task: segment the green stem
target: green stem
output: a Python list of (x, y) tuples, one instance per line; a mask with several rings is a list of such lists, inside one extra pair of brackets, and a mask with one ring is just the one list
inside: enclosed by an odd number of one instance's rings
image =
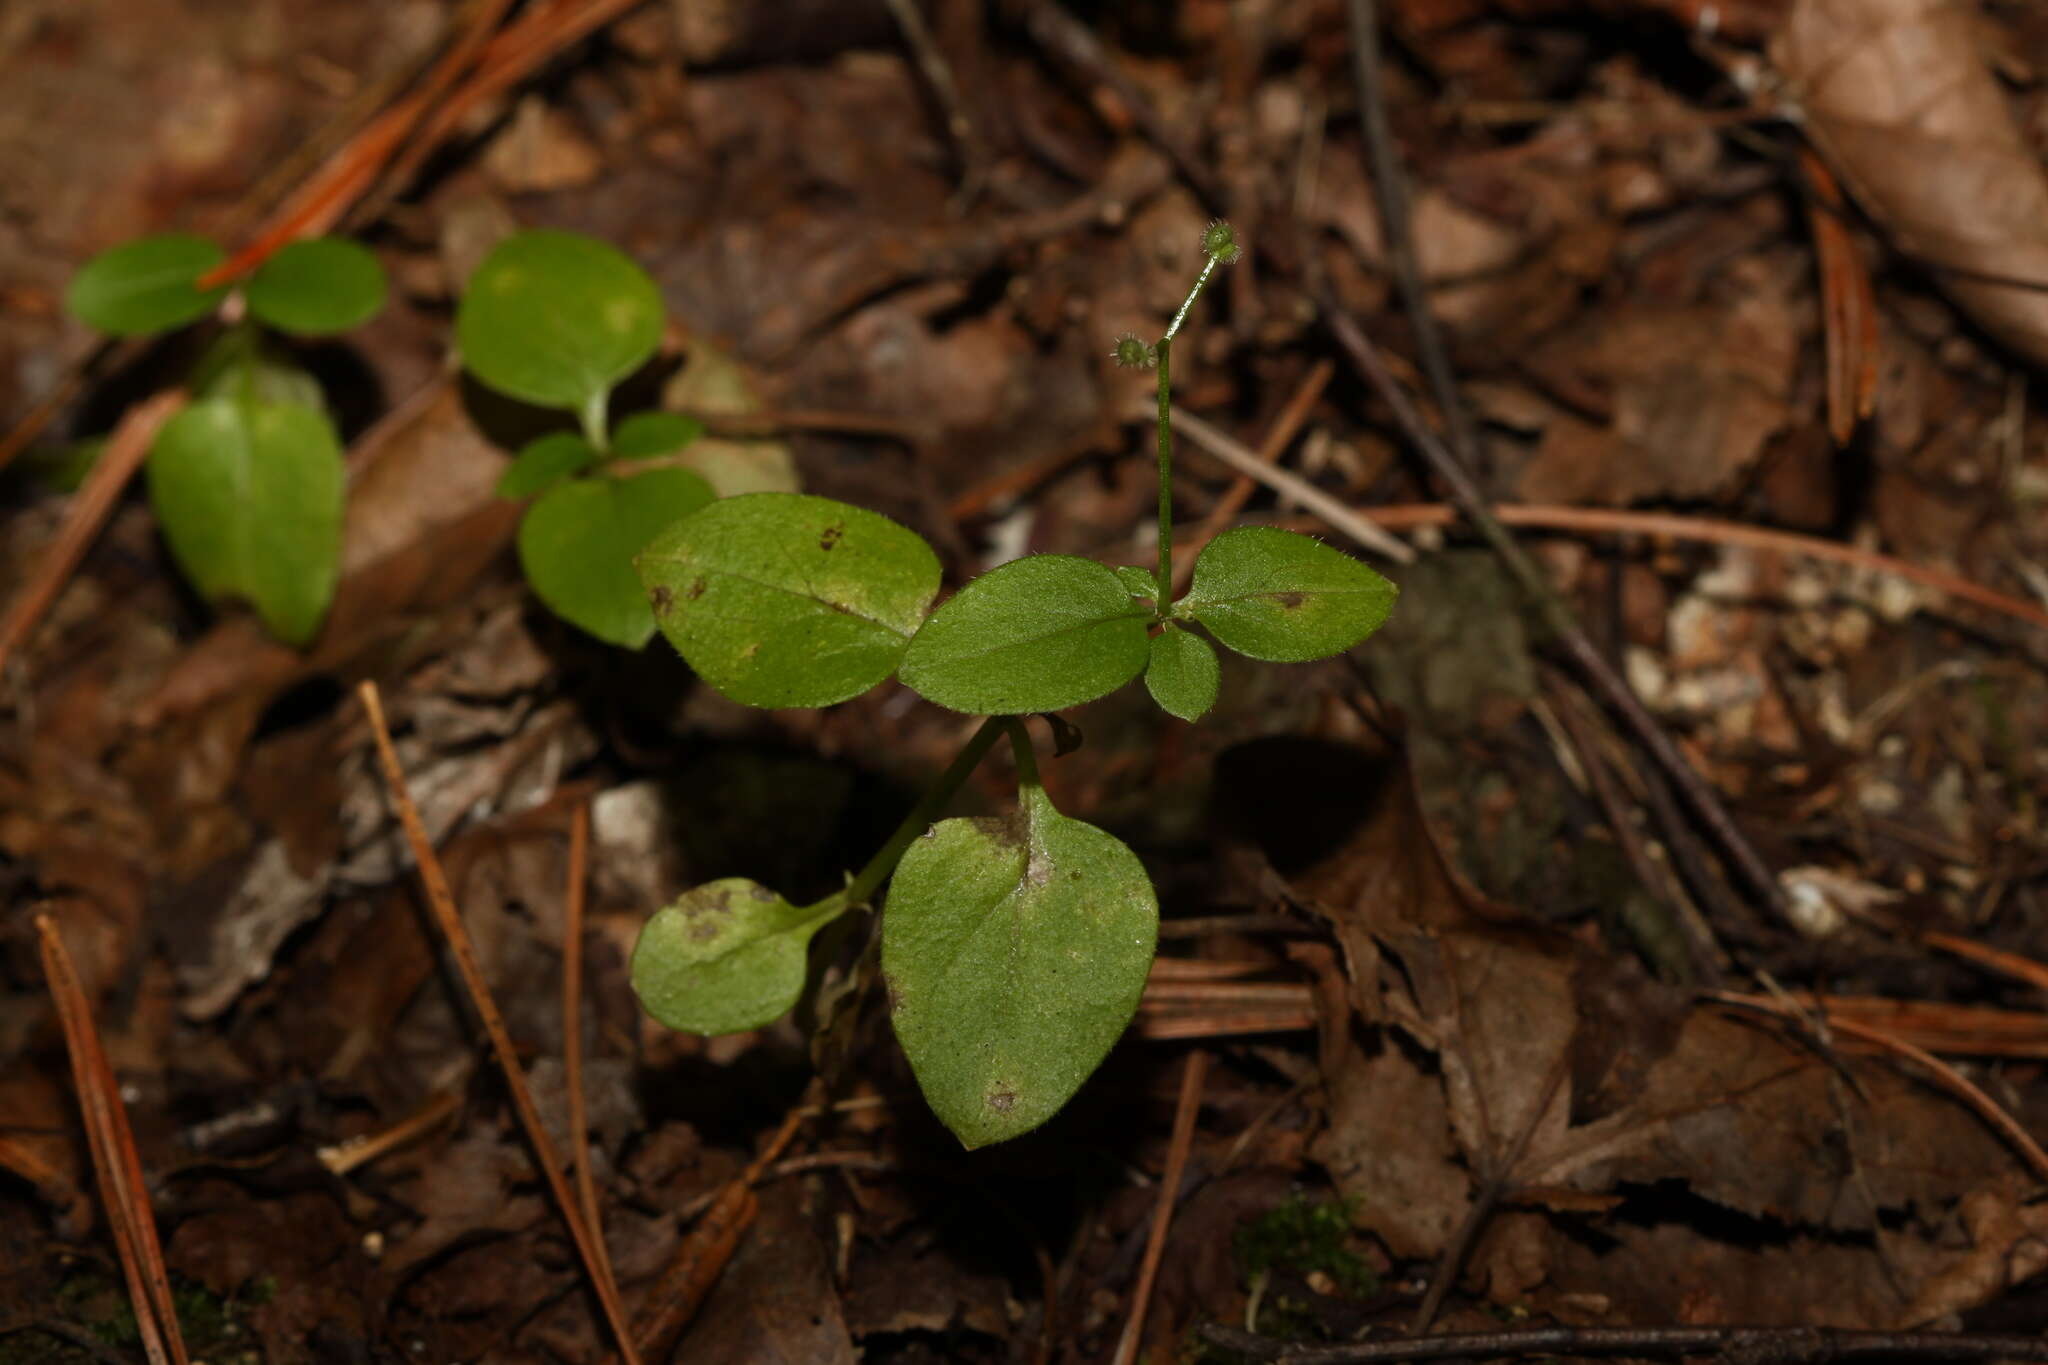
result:
[(1209, 281), (1217, 265), (1216, 257), (1209, 256), (1191, 289), (1176, 314), (1161, 343), (1162, 347), (1176, 336), (1193, 305)]
[(609, 455), (608, 420), (608, 390), (600, 389), (587, 397), (578, 413), (585, 437), (593, 448), (602, 456)]
[(1158, 538), (1158, 572), (1159, 594), (1155, 605), (1163, 613), (1173, 590), (1171, 481), (1172, 457), (1170, 378), (1172, 342), (1216, 269), (1217, 259), (1210, 255), (1167, 330), (1155, 346), (1158, 402), (1157, 432), (1159, 483)]
[(868, 900), (892, 872), (914, 839), (921, 836), (1004, 731), (1005, 725), (1016, 723), (1008, 717), (989, 717), (935, 783), (924, 794), (887, 841), (852, 880), (840, 901), (849, 908)]
[(1020, 717), (1004, 717), (1005, 725), (1011, 741), (1020, 791), (1028, 791), (1038, 788), (1041, 784), (1034, 751), (1027, 727)]
[(1172, 459), (1170, 358), (1172, 342), (1170, 333), (1156, 344), (1158, 414), (1157, 418), (1158, 478), (1158, 594), (1154, 602), (1158, 610), (1164, 611), (1173, 592)]

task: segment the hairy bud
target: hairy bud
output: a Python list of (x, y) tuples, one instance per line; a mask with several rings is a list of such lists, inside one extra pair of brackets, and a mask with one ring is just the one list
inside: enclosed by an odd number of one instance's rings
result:
[(1118, 338), (1111, 353), (1112, 357), (1119, 366), (1127, 368), (1152, 369), (1158, 360), (1154, 347), (1132, 334), (1126, 333)]
[(1238, 239), (1235, 228), (1229, 222), (1219, 219), (1210, 222), (1203, 231), (1201, 244), (1203, 252), (1220, 265), (1232, 264), (1241, 254), (1242, 246)]

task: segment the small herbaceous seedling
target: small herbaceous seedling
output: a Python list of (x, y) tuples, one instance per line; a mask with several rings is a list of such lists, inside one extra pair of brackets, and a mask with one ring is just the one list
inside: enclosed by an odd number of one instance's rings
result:
[(341, 445), (317, 382), (264, 334), (263, 327), (302, 338), (348, 331), (376, 314), (385, 302), (385, 279), (374, 255), (358, 243), (324, 237), (283, 246), (243, 278), (223, 280), (225, 252), (206, 238), (176, 233), (137, 240), (102, 253), (79, 270), (67, 289), (66, 308), (81, 321), (113, 336), (146, 336), (179, 328), (221, 308), (235, 317), (187, 379), (194, 400), (161, 428), (147, 460), (150, 499), (173, 557), (203, 597), (246, 599), (272, 634), (292, 645), (306, 645), (319, 630), (338, 579), (345, 480)]
[[(792, 1009), (805, 988), (812, 936), (889, 886), (881, 924), (881, 965), (895, 1030), (933, 1112), (970, 1148), (1020, 1135), (1054, 1115), (1093, 1072), (1134, 1015), (1156, 949), (1157, 899), (1139, 858), (1111, 834), (1058, 812), (1041, 783), (1023, 717), (1091, 702), (1139, 678), (1165, 711), (1192, 722), (1215, 702), (1220, 666), (1209, 639), (1259, 661), (1309, 661), (1344, 652), (1384, 622), (1396, 589), (1372, 569), (1307, 536), (1256, 526), (1221, 533), (1197, 555), (1188, 593), (1172, 601), (1170, 381), (1173, 343), (1206, 283), (1240, 248), (1228, 224), (1204, 232), (1202, 272), (1162, 338), (1119, 340), (1118, 362), (1157, 370), (1159, 511), (1156, 565), (1116, 568), (1069, 555), (1029, 555), (974, 579), (934, 610), (943, 576), (937, 554), (913, 531), (856, 505), (787, 492), (717, 498), (683, 470), (636, 471), (643, 455), (677, 450), (692, 433), (673, 416), (645, 443), (605, 427), (608, 390), (652, 355), (662, 322), (655, 285), (611, 247), (562, 233), (527, 233), (506, 242), (475, 272), (457, 322), (465, 361), (482, 381), (513, 396), (577, 413), (583, 434), (543, 438), (519, 454), (505, 491), (538, 494), (519, 536), (527, 571), (544, 602), (594, 635), (637, 647), (658, 629), (706, 682), (733, 700), (759, 707), (827, 707), (895, 678), (939, 707), (989, 717), (881, 849), (833, 896), (802, 906), (751, 880), (731, 877), (694, 888), (650, 918), (632, 955), (632, 981), (646, 1009), (669, 1026), (704, 1035), (760, 1028)], [(996, 819), (938, 818), (987, 750), (1006, 737), (1016, 757), (1017, 807)]]

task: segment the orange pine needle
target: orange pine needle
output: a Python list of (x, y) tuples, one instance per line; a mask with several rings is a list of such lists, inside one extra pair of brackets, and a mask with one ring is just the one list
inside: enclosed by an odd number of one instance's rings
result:
[(0, 629), (0, 672), (48, 611), (110, 516), (124, 488), (144, 461), (159, 430), (188, 402), (184, 390), (169, 390), (137, 405), (124, 415), (84, 483), (67, 508), (64, 524), (54, 544), (38, 565), (34, 577), (14, 603)]
[(581, 1013), (582, 941), (590, 818), (589, 803), (579, 801), (571, 815), (563, 951), (564, 1075), (568, 1101), (572, 1166), (584, 1222), (597, 1257), (595, 1269), (612, 1300), (618, 1300), (616, 1279), (606, 1245), (589, 1152), (587, 1110), (582, 1074)]
[(759, 1201), (752, 1188), (794, 1137), (804, 1119), (816, 1111), (809, 1099), (791, 1111), (774, 1137), (748, 1168), (724, 1187), (685, 1238), (657, 1286), (646, 1298), (635, 1326), (635, 1338), (645, 1356), (657, 1357), (665, 1353), (693, 1318), (759, 1212)]
[(1823, 161), (1810, 147), (1800, 149), (1800, 164), (1813, 195), (1808, 205), (1808, 221), (1821, 274), (1826, 362), (1826, 396), (1830, 433), (1837, 445), (1847, 445), (1858, 424), (1873, 413), (1880, 356), (1875, 295), (1871, 278), (1843, 218), (1847, 207), (1836, 182)]
[(595, 1246), (595, 1230), (586, 1227), (563, 1174), (562, 1163), (540, 1119), (503, 1018), (495, 1002), (441, 866), (435, 854), (397, 758), (375, 682), (364, 680), (358, 694), (370, 721), (382, 771), (412, 851), (433, 916), (452, 949), (461, 978), (482, 1021), (524, 1129), (592, 1284), (627, 1365), (638, 1365), (639, 1359), (615, 1291), (597, 1268), (601, 1254)]
[(64, 1034), (93, 1164), (145, 1352), (152, 1365), (187, 1365), (187, 1360), (145, 1181), (124, 1106), (91, 1016), (91, 1008), (65, 945), (50, 914), (35, 915), (42, 963)]
[(1114, 1359), (1116, 1365), (1134, 1365), (1141, 1342), (1144, 1324), (1191, 1146), (1206, 1077), (1208, 1054), (1199, 1049), (1190, 1052), (1185, 1064), (1165, 1168), (1162, 1176), (1151, 1229), (1132, 1304)]
[[(1674, 539), (1744, 547), (1846, 564), (1855, 568), (1897, 576), (2047, 630), (2048, 610), (1956, 575), (1855, 546), (1804, 535), (1718, 519), (1644, 511), (1535, 504), (1496, 504), (1492, 509), (1503, 524), (1558, 531), (1667, 536)], [(1456, 524), (1461, 515), (1445, 503), (1387, 505), (1364, 510), (1367, 517), (1391, 531)]]
[[(1830, 1000), (1822, 1012), (1829, 1027), (1919, 1064), (1933, 1081), (1975, 1112), (2019, 1153), (2038, 1178), (2048, 1179), (2048, 1156), (2022, 1126), (1984, 1092), (1944, 1062), (1923, 1049), (1883, 1031), (1842, 1016)], [(1727, 992), (1710, 992), (1708, 998), (1732, 1005), (1778, 1015), (1796, 1022), (1804, 1019), (1803, 1006), (1796, 1001)]]

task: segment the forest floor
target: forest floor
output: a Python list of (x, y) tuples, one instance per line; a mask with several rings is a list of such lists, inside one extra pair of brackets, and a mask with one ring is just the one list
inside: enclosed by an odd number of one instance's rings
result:
[[(356, 687), (379, 685), (405, 769), (554, 1147), (584, 1150), (617, 1294), (632, 1317), (675, 1289), (701, 1297), (674, 1360), (840, 1362), (1230, 1360), (1432, 1331), (1501, 1333), (1484, 1355), (1591, 1353), (1596, 1329), (1746, 1326), (2040, 1335), (2048, 1326), (2048, 1071), (2048, 413), (2032, 374), (2048, 360), (2048, 11), (2030, 1), (1294, 0), (527, 3), (551, 35), (531, 73), (451, 120), (344, 218), (392, 278), (391, 306), (365, 328), (294, 352), (326, 391), (350, 459), (340, 587), (324, 633), (302, 653), (184, 583), (137, 481), (0, 675), (0, 1362), (145, 1358), (116, 1245), (152, 1216), (192, 1357), (215, 1361), (593, 1361), (616, 1349), (595, 1290), (419, 888)], [(1128, 689), (1067, 714), (1085, 742), (1043, 766), (1060, 808), (1129, 842), (1159, 888), (1162, 958), (1132, 1030), (1064, 1113), (1028, 1137), (968, 1153), (926, 1109), (878, 1000), (820, 1050), (808, 1008), (760, 1032), (699, 1040), (645, 1017), (625, 971), (638, 925), (685, 887), (726, 875), (823, 896), (885, 836), (974, 725), (892, 684), (825, 711), (752, 711), (710, 692), (660, 639), (637, 654), (595, 642), (538, 605), (511, 550), (520, 507), (492, 494), (520, 422), (449, 363), (456, 286), (514, 226), (571, 228), (616, 243), (660, 282), (670, 333), (621, 405), (693, 412), (713, 429), (689, 454), (728, 486), (794, 487), (880, 510), (931, 540), (953, 584), (1026, 551), (1148, 563), (1155, 497), (1149, 379), (1110, 364), (1119, 334), (1159, 335), (1218, 216), (1250, 245), (1192, 315), (1175, 359), (1178, 407), (1394, 535), (1404, 563), (1181, 433), (1177, 503), (1189, 544), (1235, 523), (1289, 525), (1370, 560), (1401, 585), (1393, 621), (1345, 658), (1288, 667), (1226, 660), (1218, 708), (1190, 727)], [(66, 281), (96, 251), (173, 228), (238, 242), (491, 9), (479, 4), (9, 0), (0, 23), (0, 430), (42, 423), (0, 482), (0, 611), (23, 601), (78, 513), (77, 453), (189, 366), (196, 340), (103, 348), (62, 310)], [(1577, 623), (1545, 615), (1365, 369), (1378, 355)], [(39, 921), (69, 950), (110, 1071), (74, 1066)], [(140, 1203), (95, 1180), (85, 1123), (113, 1099), (132, 1124)], [(1406, 184), (1412, 255), (1381, 218), (1393, 175), (1362, 129), (1381, 110)], [(955, 813), (998, 810), (1010, 779), (987, 765)], [(564, 1029), (565, 942), (582, 956), (575, 1030)]]

